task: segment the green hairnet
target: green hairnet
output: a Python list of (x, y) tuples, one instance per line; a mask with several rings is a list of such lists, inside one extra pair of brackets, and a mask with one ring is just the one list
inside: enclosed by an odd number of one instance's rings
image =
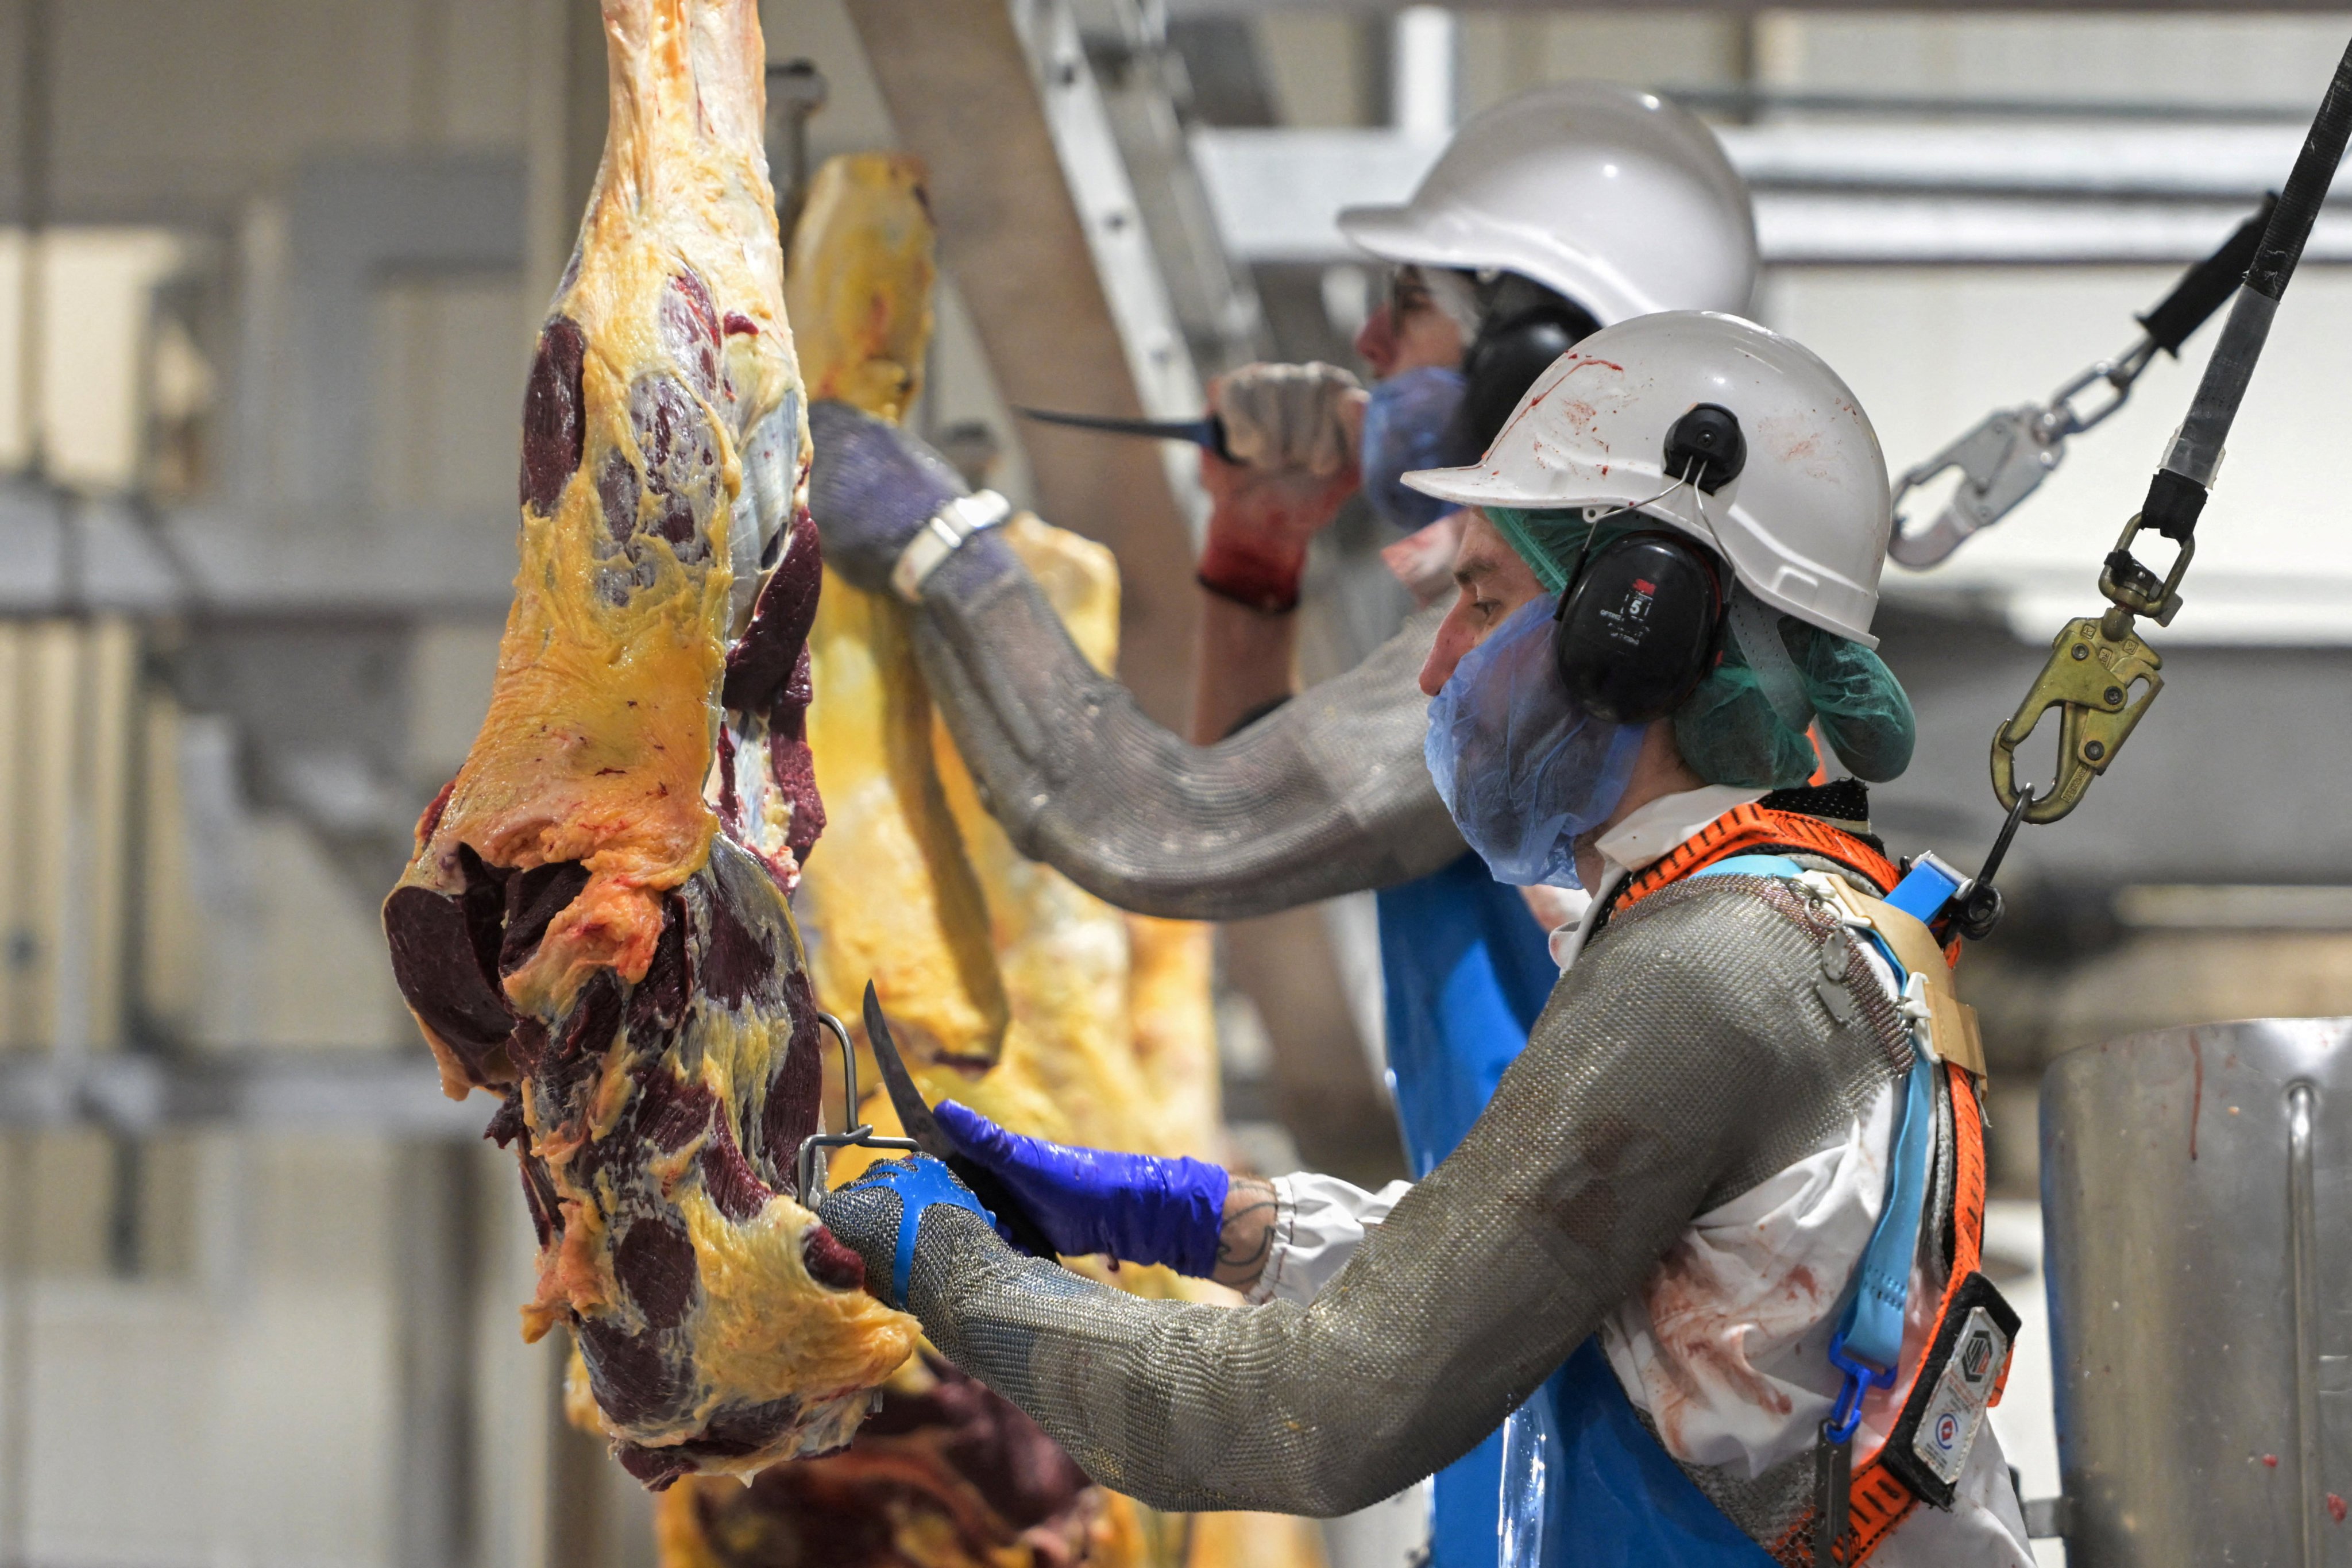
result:
[[(1481, 510), (1538, 577), (1547, 593), (1560, 594), (1595, 528), (1580, 509), (1536, 510), (1487, 507)], [(1602, 543), (1633, 529), (1614, 526), (1602, 531)]]
[[(1777, 618), (1783, 643), (1801, 677), (1822, 735), (1855, 776), (1873, 783), (1894, 779), (1908, 766), (1916, 740), (1916, 717), (1900, 683), (1874, 650), (1784, 614)], [(1783, 788), (1803, 784), (1815, 772), (1819, 761), (1806, 731), (1790, 727), (1776, 714), (1735, 635), (1722, 637), (1719, 659), (1673, 716), (1676, 743), (1687, 765), (1711, 784), (1753, 788)], [(1646, 519), (1595, 528), (1577, 508), (1530, 511), (1489, 506), (1483, 511), (1551, 594), (1563, 590), (1584, 549), (1654, 525)]]

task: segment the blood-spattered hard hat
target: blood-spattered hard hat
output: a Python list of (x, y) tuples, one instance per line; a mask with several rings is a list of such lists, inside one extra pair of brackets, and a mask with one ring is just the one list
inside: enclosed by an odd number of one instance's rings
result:
[(1706, 124), (1653, 93), (1612, 84), (1569, 81), (1522, 92), (1465, 122), (1410, 200), (1402, 205), (1352, 206), (1338, 217), (1342, 234), (1367, 252), (1396, 263), (1518, 273), (1582, 305), (1602, 325), (1660, 310), (1701, 309), (1743, 314), (1750, 309), (1759, 260), (1749, 190)]
[[(1625, 321), (1588, 336), (1537, 378), (1477, 464), (1405, 474), (1405, 485), (1458, 505), (1531, 510), (1634, 507), (1710, 544), (1759, 599), (1788, 614), (1867, 647), (1892, 521), (1885, 460), (1873, 427), (1849, 386), (1812, 352), (1749, 321), (1714, 312), (1671, 311)], [(1744, 447), (1728, 479), (1709, 468), (1694, 438), (1717, 452)], [(1718, 415), (1695, 412), (1710, 406), (1736, 421), (1736, 437)]]

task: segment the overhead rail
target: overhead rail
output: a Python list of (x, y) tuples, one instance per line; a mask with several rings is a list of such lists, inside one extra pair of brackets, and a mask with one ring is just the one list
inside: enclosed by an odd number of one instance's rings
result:
[(221, 1050), (177, 1058), (131, 1051), (91, 1053), (73, 1060), (52, 1053), (13, 1053), (0, 1059), (0, 1132), (85, 1125), (129, 1136), (211, 1128), (282, 1134), (355, 1133), (410, 1141), (480, 1140), (485, 1103), (453, 1101), (444, 1096), (433, 1060), (420, 1052), (314, 1048), (282, 1050)]
[[(1860, 119), (1719, 128), (1726, 148), (1756, 193), (1760, 251), (1769, 265), (2186, 263), (2205, 254), (2241, 220), (2299, 147), (2301, 132), (2287, 124), (1942, 124)], [(1402, 201), (1441, 152), (1443, 141), (1385, 129), (1201, 130), (1193, 150), (1228, 246), (1241, 261), (1310, 263), (1360, 259), (1339, 235), (1335, 216), (1344, 206)], [(2352, 261), (2352, 186), (2339, 177), (2308, 245), (2310, 261)]]

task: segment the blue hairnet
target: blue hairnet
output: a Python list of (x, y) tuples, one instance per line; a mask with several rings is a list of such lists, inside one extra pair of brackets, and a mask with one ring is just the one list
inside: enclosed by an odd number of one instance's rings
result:
[[(1784, 614), (1777, 618), (1781, 639), (1801, 676), (1822, 735), (1855, 776), (1874, 784), (1895, 778), (1908, 766), (1916, 742), (1916, 715), (1895, 676), (1871, 648)], [(1717, 661), (1673, 717), (1676, 743), (1686, 763), (1708, 783), (1748, 788), (1783, 788), (1803, 784), (1816, 771), (1818, 759), (1807, 732), (1786, 724), (1774, 710), (1735, 636), (1723, 637)], [(1552, 595), (1561, 593), (1584, 550), (1656, 524), (1646, 519), (1613, 521), (1597, 531), (1579, 509), (1536, 510), (1487, 507), (1483, 511)]]

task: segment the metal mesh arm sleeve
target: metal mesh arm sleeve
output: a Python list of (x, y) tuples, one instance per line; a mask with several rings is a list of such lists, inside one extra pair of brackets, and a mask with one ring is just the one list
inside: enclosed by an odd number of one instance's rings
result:
[(1129, 691), (1086, 663), (1024, 571), (990, 559), (993, 541), (979, 541), (942, 569), (917, 616), (917, 649), (932, 694), (992, 810), (1023, 854), (1054, 867), (1090, 891), (1124, 909), (1166, 917), (1234, 920), (1408, 879), (1446, 866), (1464, 850), (1422, 760), (1427, 706), (1416, 681), (1439, 617), (1425, 611), (1354, 669), (1313, 688), (1217, 746), (1192, 746), (1143, 716)]
[[(1643, 1279), (1696, 1214), (1824, 1143), (1894, 1068), (1895, 1057), (1864, 1024), (1842, 1031), (1816, 994), (1826, 922), (1805, 919), (1752, 879), (1720, 878), (1698, 898), (1658, 895), (1628, 915), (1561, 983), (1489, 1108), (1454, 1154), (1408, 1193), (1316, 1301), (1229, 1310), (1130, 1298), (1010, 1251), (972, 1215), (935, 1207), (921, 1221), (908, 1301), (939, 1349), (1035, 1417), (1096, 1479), (1165, 1510), (1255, 1509), (1328, 1516), (1370, 1504), (1459, 1457), (1504, 1419)], [(898, 1228), (896, 1194), (875, 1187), (829, 1197), (822, 1216), (877, 1270), (887, 1269)]]

